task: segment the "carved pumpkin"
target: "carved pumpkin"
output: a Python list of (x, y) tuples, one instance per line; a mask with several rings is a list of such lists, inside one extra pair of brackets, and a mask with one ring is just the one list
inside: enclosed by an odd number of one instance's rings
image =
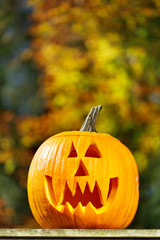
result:
[(124, 228), (128, 226), (132, 220), (137, 210), (139, 195), (138, 184), (139, 186), (139, 177), (136, 163), (130, 151), (118, 140), (107, 134), (97, 133), (95, 127), (95, 122), (101, 106), (92, 109), (80, 131), (63, 132), (51, 137), (42, 144), (37, 151), (32, 161), (29, 172), (28, 181), (28, 196), (31, 209), (35, 218), (42, 228)]

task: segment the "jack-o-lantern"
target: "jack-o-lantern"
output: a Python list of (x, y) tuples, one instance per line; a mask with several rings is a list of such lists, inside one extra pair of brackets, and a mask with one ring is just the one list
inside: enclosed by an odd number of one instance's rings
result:
[(96, 132), (95, 124), (97, 116), (102, 106), (92, 108), (83, 125), (80, 131), (63, 132), (51, 137), (42, 144), (37, 151), (32, 161), (29, 172), (28, 181), (28, 196), (31, 209), (35, 218), (42, 228), (124, 228), (128, 226), (134, 217), (137, 209), (139, 197), (139, 189), (138, 191), (139, 179), (137, 165), (130, 151), (120, 141), (109, 135)]

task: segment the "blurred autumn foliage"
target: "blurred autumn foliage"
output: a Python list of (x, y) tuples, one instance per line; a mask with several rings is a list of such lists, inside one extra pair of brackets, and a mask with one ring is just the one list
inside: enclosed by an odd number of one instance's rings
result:
[(129, 0), (68, 0), (30, 0), (26, 1), (14, 0), (2, 0), (0, 4), (0, 30), (1, 34), (0, 41), (0, 111), (1, 115), (0, 128), (0, 227), (16, 227), (29, 228), (38, 227), (32, 216), (28, 206), (26, 188), (28, 168), (36, 149), (47, 137), (62, 131), (79, 129), (86, 115), (92, 106), (103, 105), (103, 109), (99, 117), (97, 128), (99, 132), (109, 133), (123, 142), (132, 152), (138, 164), (140, 175), (140, 202), (137, 214), (130, 227), (141, 228), (160, 228), (160, 195), (159, 191), (160, 181), (160, 86), (160, 0), (133, 1)]

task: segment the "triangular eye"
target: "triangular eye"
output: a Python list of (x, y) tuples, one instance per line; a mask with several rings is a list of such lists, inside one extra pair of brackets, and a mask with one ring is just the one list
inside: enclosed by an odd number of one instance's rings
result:
[(68, 157), (68, 158), (77, 157), (77, 153), (74, 145), (72, 141), (71, 149)]
[(85, 156), (85, 157), (100, 158), (101, 158), (101, 154), (96, 144), (91, 144), (87, 150)]
[(77, 171), (75, 175), (76, 176), (85, 176), (89, 175), (87, 170), (83, 162), (81, 161), (83, 160), (81, 160)]

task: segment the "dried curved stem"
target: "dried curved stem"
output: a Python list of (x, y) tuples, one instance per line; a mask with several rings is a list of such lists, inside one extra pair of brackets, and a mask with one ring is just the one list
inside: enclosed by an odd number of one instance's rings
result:
[(99, 106), (91, 108), (91, 109), (84, 122), (80, 130), (81, 131), (96, 132), (97, 132), (96, 129), (96, 121), (100, 111), (102, 108), (102, 107), (100, 104)]

